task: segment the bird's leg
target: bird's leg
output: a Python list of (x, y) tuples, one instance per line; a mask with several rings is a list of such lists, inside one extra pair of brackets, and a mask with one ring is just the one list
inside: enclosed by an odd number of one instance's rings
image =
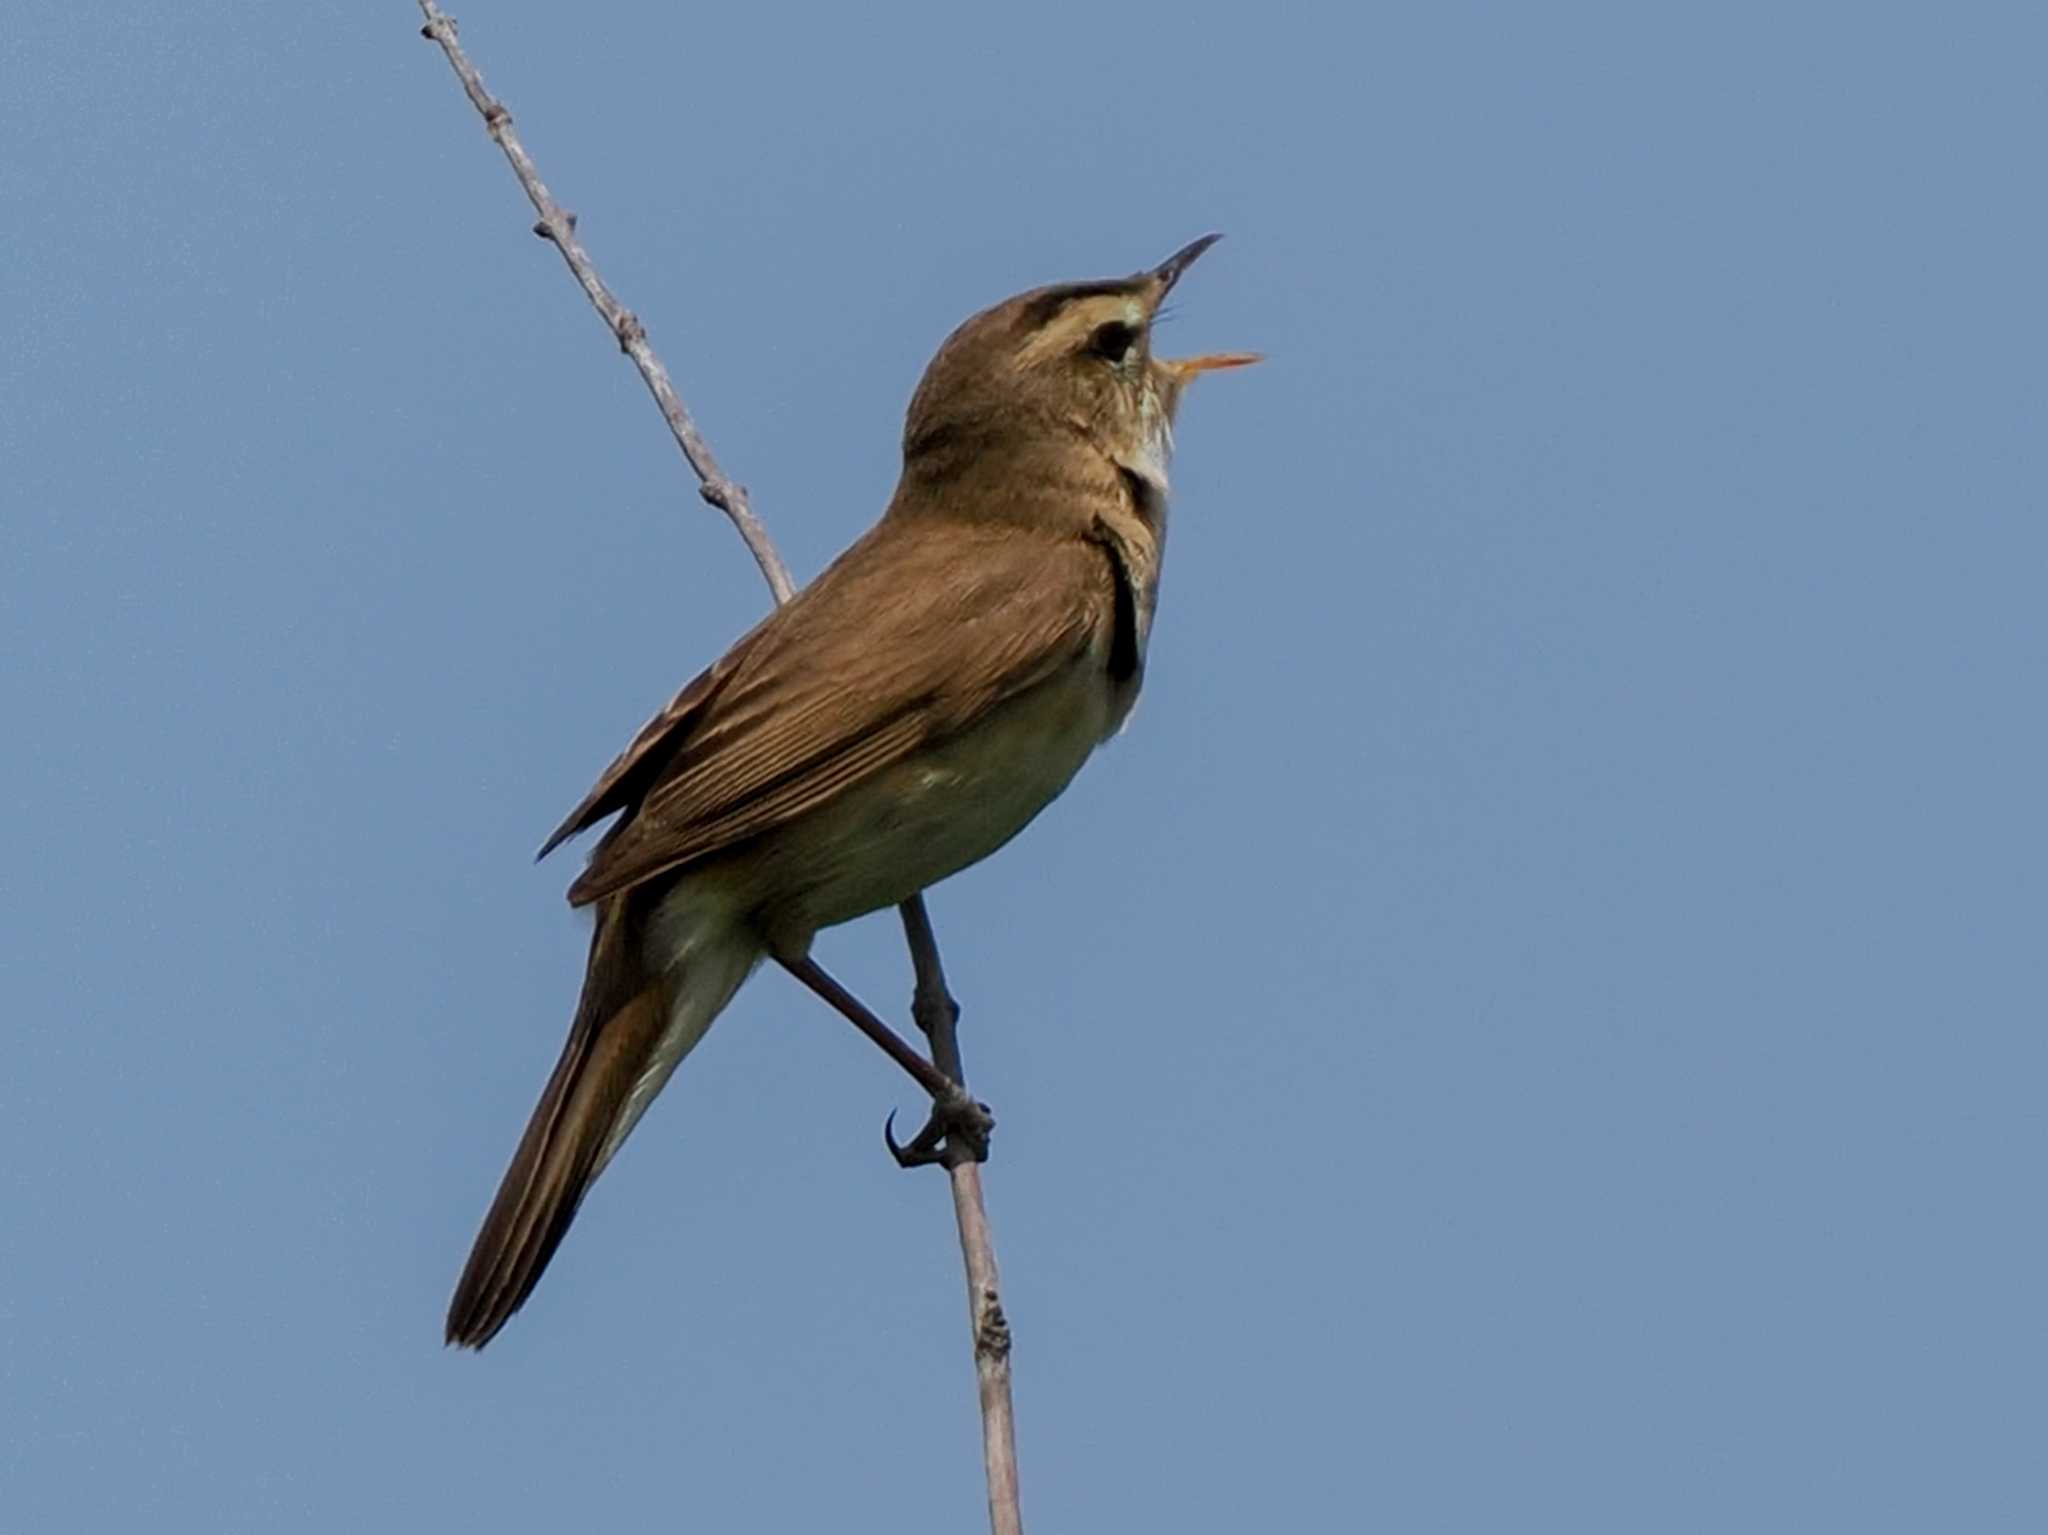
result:
[(907, 1147), (897, 1147), (889, 1130), (884, 1135), (901, 1165), (912, 1166), (943, 1159), (938, 1142), (959, 1143), (975, 1161), (986, 1159), (988, 1135), (995, 1123), (987, 1108), (971, 1099), (960, 1084), (924, 1058), (808, 955), (795, 960), (777, 956), (783, 967), (844, 1016), (925, 1089), (933, 1099), (932, 1120)]
[[(913, 1018), (930, 1043), (932, 1063), (965, 1095), (965, 1077), (957, 1036), (960, 1008), (947, 986), (932, 926), (920, 893), (899, 906), (917, 978), (912, 1003)], [(885, 1125), (885, 1142), (900, 1166), (907, 1167), (968, 1160), (986, 1161), (988, 1127), (949, 1113), (946, 1103), (936, 1102), (931, 1118), (906, 1147), (896, 1144), (891, 1125)]]
[(915, 987), (912, 1005), (913, 1019), (930, 1042), (933, 1064), (951, 1080), (964, 1087), (965, 1079), (956, 1030), (961, 1009), (948, 988), (930, 919), (921, 894), (903, 903), (900, 908), (915, 969)]

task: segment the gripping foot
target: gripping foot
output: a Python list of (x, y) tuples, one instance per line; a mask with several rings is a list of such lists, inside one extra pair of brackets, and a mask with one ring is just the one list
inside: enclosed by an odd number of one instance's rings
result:
[(963, 1089), (955, 1087), (935, 1100), (927, 1124), (906, 1144), (897, 1143), (893, 1131), (895, 1114), (892, 1110), (884, 1129), (884, 1141), (900, 1168), (909, 1168), (946, 1163), (955, 1150), (977, 1164), (987, 1161), (990, 1137), (996, 1122), (987, 1105), (970, 1098)]

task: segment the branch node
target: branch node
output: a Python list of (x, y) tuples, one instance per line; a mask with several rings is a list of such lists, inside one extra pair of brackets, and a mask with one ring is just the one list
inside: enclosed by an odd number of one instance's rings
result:
[[(558, 245), (562, 244), (561, 236), (545, 217), (533, 223), (532, 232), (538, 237), (552, 241)], [(577, 231), (577, 216), (573, 213), (565, 212), (561, 214), (561, 219), (571, 236)]]
[(635, 346), (646, 343), (646, 333), (644, 327), (633, 312), (621, 309), (614, 328), (622, 351), (630, 354)]
[(976, 1330), (975, 1345), (977, 1357), (996, 1364), (1007, 1360), (1011, 1350), (1011, 1332), (997, 1292), (992, 1287), (982, 1290), (980, 1316)]

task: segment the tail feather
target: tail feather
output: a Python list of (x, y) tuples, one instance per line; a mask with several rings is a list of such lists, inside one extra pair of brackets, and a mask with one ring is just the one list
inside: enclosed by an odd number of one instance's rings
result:
[(582, 1000), (561, 1057), (534, 1112), (485, 1219), (451, 1302), (446, 1325), (447, 1342), (481, 1349), (526, 1301), (572, 1222), (584, 1196), (626, 1127), (633, 1099), (669, 1023), (669, 986), (645, 973), (633, 896), (620, 896), (600, 905)]

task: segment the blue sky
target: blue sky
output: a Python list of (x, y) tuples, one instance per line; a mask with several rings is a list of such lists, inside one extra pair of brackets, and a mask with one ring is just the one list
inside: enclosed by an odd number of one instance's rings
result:
[[(976, 1085), (1002, 1117), (988, 1183), (1015, 1324), (1025, 1512), (1034, 1529), (2037, 1530), (2042, 1520), (2045, 664), (2043, 20), (2033, 7), (1036, 7), (1032, 10), (465, 3), (464, 40), (801, 577), (876, 516), (892, 485), (901, 412), (929, 351), (968, 311), (1036, 282), (1128, 272), (1214, 227), (1230, 236), (1182, 284), (1168, 347), (1264, 349), (1266, 366), (1202, 383), (1182, 417), (1174, 531), (1146, 695), (1130, 729), (1019, 842), (933, 894)], [(11, 824), (0, 946), (11, 1058), (0, 1084), (0, 1488), (22, 1530), (562, 1529), (601, 1519), (708, 1529), (975, 1527), (982, 1495), (960, 1285), (943, 1178), (885, 1162), (881, 1116), (916, 1097), (875, 1052), (778, 974), (753, 981), (605, 1177), (534, 1301), (482, 1357), (439, 1348), (446, 1292), (568, 1021), (585, 937), (560, 897), (577, 858), (529, 853), (652, 708), (757, 617), (765, 595), (735, 538), (696, 498), (652, 406), (531, 223), (516, 186), (408, 5), (60, 6), (29, 0), (0, 54), (0, 316), (0, 795)], [(901, 1009), (908, 969), (887, 916), (825, 935), (819, 955), (880, 1007)]]

